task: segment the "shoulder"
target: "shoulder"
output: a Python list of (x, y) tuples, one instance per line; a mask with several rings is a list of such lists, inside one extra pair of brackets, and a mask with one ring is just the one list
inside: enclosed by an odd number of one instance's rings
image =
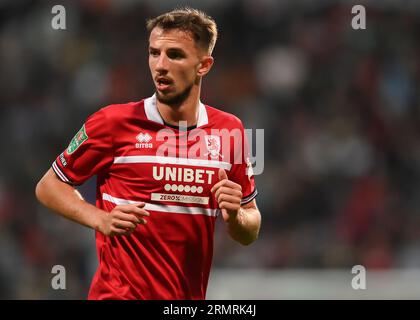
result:
[(101, 108), (87, 117), (87, 122), (95, 122), (106, 123), (106, 125), (110, 125), (120, 123), (126, 121), (130, 119), (137, 119), (142, 118), (142, 115), (144, 115), (144, 104), (142, 99), (142, 101), (117, 104), (113, 104), (107, 105)]
[(211, 106), (207, 105), (205, 105), (209, 120), (209, 122), (226, 127), (226, 126), (238, 128), (243, 128), (242, 120), (235, 115)]
[(134, 115), (142, 111), (144, 104), (142, 99), (141, 101), (124, 103), (118, 104), (112, 104), (105, 106), (97, 111), (98, 112), (94, 113), (105, 117), (110, 120), (118, 120), (125, 117), (129, 117)]

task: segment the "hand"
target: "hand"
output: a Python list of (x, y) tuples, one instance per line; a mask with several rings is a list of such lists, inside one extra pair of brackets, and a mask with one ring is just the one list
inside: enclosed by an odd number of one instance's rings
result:
[(242, 186), (229, 180), (226, 173), (224, 169), (219, 169), (218, 175), (219, 177), (219, 182), (212, 187), (211, 192), (214, 193), (215, 198), (219, 205), (220, 210), (221, 208), (223, 219), (227, 222), (232, 220), (230, 219), (235, 219), (241, 207), (242, 193)]
[(130, 235), (135, 229), (139, 224), (145, 224), (148, 222), (142, 217), (147, 216), (151, 214), (144, 209), (145, 203), (140, 203), (138, 204), (120, 205), (113, 208), (111, 212), (102, 215), (100, 225), (98, 229), (102, 233), (107, 236), (126, 235)]

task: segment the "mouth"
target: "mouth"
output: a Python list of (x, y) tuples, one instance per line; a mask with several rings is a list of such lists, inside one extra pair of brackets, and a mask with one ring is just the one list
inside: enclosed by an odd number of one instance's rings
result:
[(172, 79), (165, 77), (157, 77), (156, 76), (155, 81), (156, 84), (157, 90), (162, 91), (166, 91), (170, 88), (173, 83)]

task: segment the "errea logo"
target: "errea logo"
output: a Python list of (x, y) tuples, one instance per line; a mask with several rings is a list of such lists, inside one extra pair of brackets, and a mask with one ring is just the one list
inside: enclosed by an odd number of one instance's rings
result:
[(152, 137), (150, 134), (141, 132), (136, 137), (138, 143), (136, 143), (136, 148), (153, 148), (153, 143), (150, 143), (151, 139), (152, 141)]

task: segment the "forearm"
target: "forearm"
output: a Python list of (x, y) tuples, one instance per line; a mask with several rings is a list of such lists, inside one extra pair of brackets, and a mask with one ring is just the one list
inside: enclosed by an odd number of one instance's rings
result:
[(76, 189), (58, 179), (53, 171), (50, 169), (38, 183), (36, 189), (36, 195), (39, 201), (45, 206), (66, 218), (88, 227), (98, 230), (101, 216), (103, 211), (90, 204), (83, 199)]
[(230, 217), (227, 222), (228, 228), (228, 232), (233, 239), (243, 245), (249, 245), (257, 239), (259, 232), (261, 221), (260, 211), (256, 208), (250, 207), (252, 208), (241, 208), (238, 213), (235, 217)]

